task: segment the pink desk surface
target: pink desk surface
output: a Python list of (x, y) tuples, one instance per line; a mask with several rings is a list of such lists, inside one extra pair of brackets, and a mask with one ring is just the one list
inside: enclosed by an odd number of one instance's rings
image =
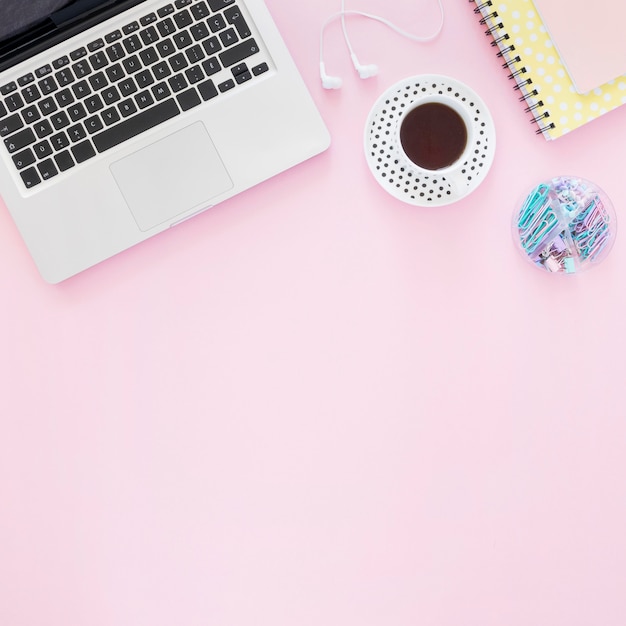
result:
[[(520, 259), (510, 237), (511, 209), (524, 191), (538, 181), (560, 174), (580, 175), (603, 186), (626, 225), (626, 106), (552, 143), (536, 136), (467, 1), (446, 0), (447, 20), (441, 38), (429, 44), (411, 43), (375, 24), (353, 21), (354, 44), (363, 62), (380, 64), (380, 77), (362, 82), (351, 69), (336, 23), (327, 33), (327, 70), (345, 77), (341, 92), (323, 92), (317, 76), (319, 26), (340, 2), (268, 0), (268, 4), (331, 131), (333, 144), (327, 153), (56, 287), (41, 281), (4, 207), (0, 207), (0, 388), (0, 625), (9, 626), (623, 626), (626, 622), (626, 367), (626, 226), (605, 264), (575, 278), (544, 276)], [(446, 73), (472, 86), (489, 105), (498, 133), (497, 155), (487, 179), (471, 196), (451, 207), (421, 210), (391, 199), (371, 177), (362, 153), (363, 124), (376, 97), (397, 80), (419, 73)], [(435, 14), (428, 2), (365, 0), (361, 8), (385, 13), (418, 33), (431, 31)]]

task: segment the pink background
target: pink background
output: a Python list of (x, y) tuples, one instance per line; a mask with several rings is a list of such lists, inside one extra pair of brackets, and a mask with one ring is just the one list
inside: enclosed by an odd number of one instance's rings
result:
[[(345, 77), (341, 92), (323, 92), (317, 76), (319, 26), (340, 2), (268, 0), (269, 6), (330, 129), (334, 143), (328, 152), (60, 285), (50, 286), (41, 281), (7, 212), (0, 209), (0, 387), (0, 624), (8, 626), (309, 626), (622, 626), (626, 621), (626, 410), (624, 403), (626, 232), (621, 232), (608, 259), (593, 271), (573, 278), (543, 275), (519, 258), (510, 237), (511, 212), (521, 194), (536, 182), (562, 173), (583, 176), (603, 186), (626, 225), (625, 172), (626, 106), (552, 143), (537, 137), (468, 2), (446, 0), (447, 20), (441, 38), (427, 45), (405, 41), (379, 25), (353, 21), (354, 43), (361, 60), (381, 67), (380, 77), (362, 82), (351, 68), (336, 23), (327, 33), (327, 70)], [(486, 180), (469, 198), (449, 207), (422, 210), (393, 200), (372, 179), (362, 153), (363, 124), (377, 96), (399, 79), (421, 73), (444, 73), (471, 85), (490, 106), (498, 134), (497, 156)], [(358, 7), (377, 11), (422, 34), (435, 27), (435, 2), (364, 0)]]

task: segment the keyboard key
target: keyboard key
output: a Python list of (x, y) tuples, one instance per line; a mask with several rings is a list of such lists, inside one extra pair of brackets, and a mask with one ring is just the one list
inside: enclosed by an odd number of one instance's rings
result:
[(74, 103), (75, 99), (70, 89), (65, 89), (58, 92), (55, 97), (60, 107), (65, 107), (70, 105)]
[(7, 115), (7, 111), (2, 102), (0, 102), (0, 119)]
[(182, 53), (178, 53), (169, 59), (170, 65), (174, 73), (179, 72), (185, 69), (189, 66), (186, 56)]
[(191, 12), (194, 18), (199, 21), (209, 16), (210, 12), (205, 2), (201, 1), (191, 7)]
[(53, 129), (49, 121), (44, 119), (35, 123), (33, 127), (38, 137), (43, 138), (53, 133)]
[(92, 138), (98, 152), (103, 152), (160, 124), (180, 114), (178, 107), (173, 99), (167, 99), (154, 106), (139, 113), (134, 117), (124, 121), (96, 135)]
[(33, 146), (33, 150), (37, 157), (40, 159), (44, 158), (52, 154), (52, 148), (50, 144), (47, 140), (38, 143)]
[(132, 99), (127, 99), (118, 104), (118, 109), (121, 115), (125, 118), (137, 112), (137, 107)]
[(172, 4), (168, 4), (157, 11), (158, 16), (160, 17), (164, 17), (174, 12), (175, 8)]
[(67, 131), (68, 136), (73, 143), (83, 140), (86, 136), (86, 132), (83, 126), (79, 123), (69, 128)]
[(42, 117), (38, 108), (34, 105), (21, 110), (22, 116), (26, 124), (31, 124), (35, 122)]
[(105, 36), (105, 42), (110, 44), (117, 41), (122, 38), (122, 33), (119, 29), (110, 33)]
[(171, 71), (169, 66), (166, 62), (162, 62), (153, 66), (152, 70), (157, 81), (158, 80), (163, 80), (171, 75)]
[(230, 48), (219, 54), (220, 59), (224, 67), (228, 67), (234, 65), (255, 54), (259, 51), (258, 45), (254, 39), (249, 39)]
[(136, 21), (135, 21), (131, 23), (124, 26), (122, 30), (125, 35), (128, 35), (135, 32), (139, 30), (140, 26), (138, 22)]
[(35, 78), (33, 73), (29, 73), (17, 79), (18, 85), (22, 87), (30, 83), (34, 82)]
[(47, 95), (57, 90), (58, 86), (55, 81), (53, 77), (49, 76), (40, 80), (38, 84), (42, 94)]
[(142, 44), (137, 34), (135, 34), (130, 37), (126, 38), (123, 42), (125, 48), (128, 54), (134, 53), (138, 51), (142, 48)]
[(55, 75), (56, 80), (60, 86), (65, 86), (75, 81), (75, 78), (71, 71), (69, 67), (58, 71)]
[(15, 153), (25, 148), (36, 141), (36, 137), (31, 128), (25, 128), (4, 140), (5, 145), (9, 153)]
[(176, 32), (176, 28), (171, 18), (167, 18), (156, 25), (158, 30), (162, 37), (166, 37)]
[(42, 78), (52, 73), (52, 69), (51, 65), (47, 64), (43, 66), (34, 71), (37, 78)]
[(208, 80), (198, 85), (198, 89), (202, 98), (206, 101), (218, 95), (218, 92), (212, 80)]
[(47, 159), (37, 165), (41, 176), (43, 180), (47, 180), (57, 175), (58, 171), (52, 159)]
[(140, 51), (139, 55), (144, 66), (148, 66), (160, 60), (160, 56), (159, 55), (154, 47), (150, 47)]
[(212, 11), (218, 11), (234, 3), (236, 0), (208, 0), (209, 5)]
[(182, 110), (186, 111), (192, 108), (201, 104), (201, 100), (198, 94), (194, 88), (192, 88), (180, 93), (176, 97)]
[(137, 55), (132, 55), (124, 60), (122, 63), (127, 73), (131, 74), (143, 69), (142, 65)]
[(70, 142), (67, 136), (64, 132), (60, 132), (50, 137), (50, 142), (54, 150), (58, 152), (62, 150), (68, 146)]
[(178, 74), (173, 76), (168, 80), (170, 87), (174, 93), (176, 93), (188, 87), (188, 84), (185, 78), (182, 74)]
[(184, 28), (189, 25), (193, 23), (193, 19), (191, 15), (187, 9), (185, 9), (174, 15), (174, 20), (179, 28)]
[(238, 75), (248, 71), (248, 67), (247, 67), (246, 63), (241, 63), (231, 68), (231, 71), (234, 77)]
[(220, 64), (216, 57), (212, 57), (202, 63), (202, 67), (208, 77), (213, 75), (221, 70)]
[(151, 26), (140, 32), (140, 36), (142, 40), (145, 45), (150, 45), (159, 40), (159, 36), (154, 26)]
[(59, 69), (66, 66), (70, 63), (70, 60), (68, 56), (63, 56), (53, 61), (52, 65), (54, 69)]
[(186, 53), (188, 59), (191, 64), (195, 64), (201, 62), (206, 56), (201, 46), (199, 44), (187, 49), (185, 53)]
[(84, 141), (76, 145), (71, 148), (72, 153), (77, 163), (81, 163), (95, 156), (96, 153), (93, 147), (89, 141)]
[(257, 76), (268, 71), (269, 69), (268, 64), (266, 63), (262, 63), (252, 68), (252, 72), (254, 76)]
[(115, 86), (111, 86), (101, 92), (101, 96), (105, 105), (109, 106), (117, 102), (121, 99), (119, 92)]
[(86, 60), (82, 60), (75, 63), (72, 67), (74, 71), (75, 76), (79, 79), (91, 74), (92, 70), (90, 65)]
[(22, 98), (17, 92), (6, 97), (4, 103), (9, 112), (13, 112), (23, 107), (24, 106), (24, 102)]
[(84, 107), (81, 103), (77, 103), (66, 110), (72, 122), (75, 122), (83, 118), (87, 115), (86, 111)]
[(234, 88), (235, 87), (235, 83), (232, 79), (228, 79), (230, 80), (225, 81), (218, 85), (219, 90), (223, 93)]
[(171, 95), (171, 92), (168, 86), (164, 81), (152, 87), (151, 89), (156, 101), (160, 101), (167, 97)]
[(239, 39), (234, 29), (230, 27), (229, 29), (219, 34), (220, 39), (225, 48), (226, 47), (233, 45), (239, 41)]
[(56, 113), (50, 118), (55, 130), (59, 130), (69, 125), (70, 121), (67, 115), (64, 111), (59, 111), (61, 112)]
[(69, 151), (66, 150), (54, 156), (57, 165), (60, 171), (63, 172), (69, 169), (75, 165), (74, 161)]
[(0, 94), (4, 96), (9, 94), (17, 90), (17, 84), (15, 81), (8, 83), (0, 87)]
[(41, 179), (35, 167), (30, 167), (22, 172), (20, 174), (25, 186), (30, 189), (41, 182)]
[(126, 74), (120, 63), (115, 63), (115, 64), (106, 69), (106, 74), (108, 78), (111, 82), (116, 82), (124, 78)]
[(176, 52), (176, 49), (171, 39), (165, 39), (156, 44), (157, 49), (162, 58), (165, 58), (170, 55)]
[(208, 21), (208, 24), (212, 32), (215, 33), (226, 28), (226, 23), (224, 17), (220, 14), (212, 16)]
[(135, 96), (135, 100), (139, 109), (143, 109), (150, 105), (154, 104), (154, 99), (152, 95), (149, 90), (144, 90)]
[(179, 50), (187, 47), (193, 43), (193, 40), (190, 34), (186, 31), (181, 31), (183, 32), (176, 33), (172, 38), (175, 44)]
[(190, 84), (194, 84), (203, 80), (205, 76), (202, 70), (199, 66), (193, 66), (186, 71), (185, 75), (187, 79)]
[(89, 57), (89, 60), (94, 70), (96, 71), (106, 66), (109, 62), (107, 57), (104, 51), (99, 51)]
[(210, 55), (214, 54), (222, 49), (222, 47), (217, 37), (215, 36), (203, 42), (203, 46), (207, 53)]
[(94, 113), (104, 108), (103, 102), (102, 101), (98, 94), (95, 94), (84, 100), (85, 107), (89, 113)]
[(97, 91), (104, 88), (108, 86), (109, 83), (103, 71), (98, 73), (94, 74), (88, 79), (94, 91)]
[(145, 70), (138, 73), (134, 77), (139, 89), (143, 89), (150, 86), (155, 82), (151, 72), (149, 70)]
[(47, 116), (52, 114), (58, 110), (58, 106), (52, 97), (49, 97), (39, 102), (39, 107), (42, 115)]
[(104, 47), (105, 43), (103, 39), (101, 38), (90, 43), (87, 47), (89, 52), (94, 52), (99, 49)]
[(194, 39), (194, 40), (199, 41), (209, 36), (210, 32), (208, 28), (204, 23), (200, 22), (200, 23), (196, 24), (190, 28), (190, 32)]
[(236, 7), (231, 7), (224, 11), (224, 15), (229, 24), (233, 25), (235, 27), (240, 38), (244, 39), (251, 36), (251, 31), (246, 21), (238, 8)]
[(107, 56), (108, 56), (110, 61), (113, 63), (120, 60), (126, 56), (125, 50), (120, 43), (116, 43), (106, 49)]
[(108, 126), (117, 122), (121, 119), (119, 113), (115, 107), (111, 107), (102, 111), (101, 116), (103, 120), (105, 125)]
[(31, 103), (41, 98), (41, 93), (36, 85), (29, 85), (22, 90), (22, 95), (26, 103)]
[(104, 127), (103, 123), (99, 117), (96, 115), (86, 119), (84, 123), (86, 129), (89, 134), (92, 134), (99, 131)]
[(13, 161), (17, 169), (20, 170), (34, 163), (36, 158), (33, 152), (30, 148), (26, 149), (12, 156)]
[(70, 53), (70, 56), (71, 60), (76, 61), (82, 58), (87, 55), (87, 51), (85, 47), (82, 47)]
[(123, 97), (127, 97), (137, 92), (138, 90), (136, 83), (134, 82), (132, 78), (129, 78), (123, 81), (118, 84), (118, 88), (122, 96)]
[(156, 21), (158, 16), (154, 13), (150, 13), (140, 19), (140, 23), (142, 26), (146, 26)]
[(175, 8), (180, 9), (191, 4), (193, 0), (176, 0), (175, 3)]
[(245, 72), (241, 74), (238, 74), (235, 78), (237, 84), (242, 84), (252, 79), (252, 74), (248, 71)]

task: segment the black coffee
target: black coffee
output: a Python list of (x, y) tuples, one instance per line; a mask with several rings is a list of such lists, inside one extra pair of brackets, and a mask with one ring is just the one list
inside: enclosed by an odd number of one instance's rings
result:
[(403, 150), (411, 161), (422, 168), (430, 170), (438, 170), (450, 166), (462, 155), (467, 143), (467, 129), (462, 117), (453, 108), (438, 102), (430, 102), (418, 106), (410, 111), (403, 119), (400, 130), (400, 139)]

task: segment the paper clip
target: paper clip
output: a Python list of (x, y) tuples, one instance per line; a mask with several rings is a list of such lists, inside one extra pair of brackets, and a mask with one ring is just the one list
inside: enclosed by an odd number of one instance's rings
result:
[(518, 225), (521, 243), (525, 251), (529, 254), (533, 255), (558, 223), (558, 219), (555, 212), (552, 208), (549, 196), (549, 186), (545, 184), (540, 184), (528, 198), (521, 210)]
[(594, 260), (598, 256), (610, 239), (610, 228), (609, 226), (610, 218), (600, 198), (596, 195), (579, 215), (570, 225), (570, 231), (580, 255), (583, 260), (588, 259)]
[(549, 186), (545, 184), (540, 184), (527, 198), (520, 212), (520, 217), (518, 223), (518, 227), (521, 229), (527, 229), (535, 216), (536, 216), (536, 207), (543, 204), (549, 193)]

